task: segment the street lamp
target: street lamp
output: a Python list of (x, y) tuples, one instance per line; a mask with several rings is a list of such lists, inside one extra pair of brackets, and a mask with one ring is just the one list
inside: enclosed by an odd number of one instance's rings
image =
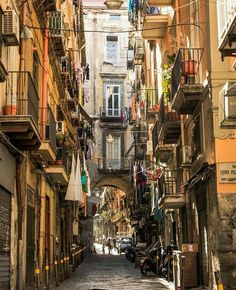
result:
[(103, 3), (107, 6), (108, 9), (120, 9), (123, 3), (123, 1), (119, 0), (107, 0)]

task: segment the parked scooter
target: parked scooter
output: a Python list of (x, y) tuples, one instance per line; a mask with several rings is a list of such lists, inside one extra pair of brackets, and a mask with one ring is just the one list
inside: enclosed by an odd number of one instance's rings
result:
[(174, 243), (172, 241), (171, 244), (167, 246), (167, 249), (163, 251), (162, 255), (161, 256), (161, 260), (159, 270), (160, 272), (163, 276), (164, 277), (171, 281), (173, 281), (173, 250), (175, 247)]
[(134, 262), (135, 262), (136, 253), (136, 249), (134, 247), (130, 246), (126, 248), (125, 253), (126, 259), (133, 263)]
[(152, 246), (149, 250), (145, 252), (145, 256), (141, 259), (140, 264), (140, 269), (141, 273), (145, 276), (149, 274), (148, 273), (158, 274), (159, 271), (158, 268), (159, 263), (158, 262), (160, 259), (161, 251), (162, 247), (161, 247), (159, 242), (158, 242)]

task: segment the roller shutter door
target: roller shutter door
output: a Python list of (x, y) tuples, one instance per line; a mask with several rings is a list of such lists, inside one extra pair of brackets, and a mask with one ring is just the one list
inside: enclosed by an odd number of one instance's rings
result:
[(3, 290), (9, 290), (10, 288), (10, 233), (11, 217), (11, 195), (6, 191), (2, 188), (0, 186), (0, 289)]

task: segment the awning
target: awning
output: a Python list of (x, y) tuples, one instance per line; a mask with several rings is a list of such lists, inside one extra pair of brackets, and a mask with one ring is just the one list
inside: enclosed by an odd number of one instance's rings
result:
[(185, 188), (186, 186), (189, 191), (191, 189), (200, 182), (203, 183), (208, 179), (213, 171), (213, 166), (210, 165), (203, 169), (203, 171), (199, 172), (190, 178), (188, 182), (185, 184)]
[(88, 114), (79, 103), (79, 112), (91, 125), (92, 123), (92, 119)]

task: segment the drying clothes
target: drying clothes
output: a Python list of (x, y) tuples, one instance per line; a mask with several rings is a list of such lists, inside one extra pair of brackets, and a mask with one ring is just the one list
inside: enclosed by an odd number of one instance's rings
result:
[(131, 108), (131, 112), (132, 120), (136, 120), (136, 104), (134, 103), (136, 103), (135, 99), (135, 95), (133, 95), (132, 98)]

